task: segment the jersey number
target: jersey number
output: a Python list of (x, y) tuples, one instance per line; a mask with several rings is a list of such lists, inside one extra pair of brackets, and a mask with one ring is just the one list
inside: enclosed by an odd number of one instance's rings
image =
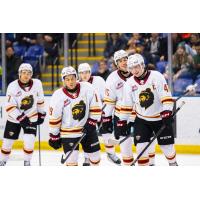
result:
[(167, 84), (164, 84), (164, 91), (169, 92), (169, 89)]
[(53, 109), (51, 106), (49, 109), (49, 115), (52, 115)]

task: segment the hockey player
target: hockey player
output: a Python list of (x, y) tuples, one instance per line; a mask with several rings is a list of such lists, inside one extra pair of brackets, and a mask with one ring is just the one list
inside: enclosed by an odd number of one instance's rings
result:
[[(61, 75), (64, 87), (59, 89), (55, 91), (51, 99), (50, 106), (50, 116), (49, 120), (50, 130), (50, 134), (49, 145), (55, 149), (59, 149), (62, 145), (66, 155), (71, 151), (74, 145), (80, 138), (84, 132), (86, 135), (81, 142), (84, 152), (88, 153), (90, 164), (93, 165), (98, 165), (100, 161), (100, 147), (98, 137), (96, 131), (96, 124), (99, 119), (100, 121), (101, 114), (100, 103), (97, 95), (92, 85), (86, 82), (77, 82), (77, 75), (76, 70), (71, 66), (63, 68)], [(66, 166), (78, 166), (78, 156), (79, 152), (77, 147), (66, 162)]]
[[(172, 126), (172, 118), (173, 100), (169, 89), (165, 79), (163, 75), (156, 71), (146, 70), (143, 57), (139, 54), (134, 54), (128, 58), (128, 67), (133, 75), (125, 84), (123, 92), (123, 98), (121, 108), (120, 116), (120, 120), (117, 125), (117, 129), (119, 133), (125, 131), (127, 126), (127, 121), (131, 113), (133, 105), (135, 105), (136, 115), (134, 130), (134, 140), (138, 154), (143, 150), (150, 140), (152, 136), (153, 132), (157, 132), (161, 127), (165, 123), (166, 127), (157, 140), (164, 154), (167, 159), (170, 166), (177, 166), (176, 157), (176, 152), (174, 148), (174, 138)], [(138, 165), (149, 165), (148, 151), (146, 151), (138, 161)]]
[[(124, 50), (120, 50), (114, 53), (114, 61), (118, 69), (110, 74), (106, 81), (106, 87), (104, 101), (105, 106), (102, 119), (102, 125), (101, 132), (104, 138), (106, 146), (107, 152), (109, 152), (108, 157), (110, 159), (117, 164), (121, 164), (120, 160), (115, 154), (114, 146), (110, 144), (109, 143), (109, 139), (112, 138), (113, 127), (116, 128), (116, 125), (119, 118), (120, 106), (122, 98), (122, 93), (124, 85), (127, 80), (131, 75), (128, 71), (127, 69), (127, 65), (128, 55)], [(126, 141), (121, 144), (120, 146), (123, 162), (126, 165), (131, 165), (133, 161), (132, 144), (132, 140), (130, 136)], [(115, 138), (118, 139), (123, 139), (125, 135), (124, 136), (125, 132), (120, 135), (119, 135), (114, 131)]]
[[(105, 83), (104, 79), (98, 76), (92, 76), (91, 73), (91, 68), (89, 64), (87, 63), (81, 63), (78, 67), (78, 69), (79, 81), (83, 81), (88, 82), (93, 86), (96, 91), (96, 95), (97, 94), (102, 107), (103, 100), (105, 91)], [(87, 154), (85, 153), (84, 155), (85, 159), (83, 165), (84, 166), (90, 166), (90, 164), (89, 159)], [(100, 122), (97, 122), (98, 126), (99, 126)]]
[(41, 81), (37, 79), (32, 79), (33, 72), (31, 64), (24, 63), (20, 65), (18, 72), (19, 74), (19, 79), (12, 82), (8, 85), (6, 97), (7, 98), (6, 107), (6, 111), (8, 115), (8, 119), (7, 120), (3, 138), (3, 142), (1, 150), (0, 160), (1, 160), (0, 164), (1, 166), (5, 165), (8, 159), (11, 152), (12, 146), (15, 140), (17, 140), (19, 136), (22, 127), (24, 133), (23, 137), (24, 145), (24, 166), (30, 166), (31, 158), (34, 150), (34, 146), (37, 129), (37, 125), (43, 124), (46, 113), (44, 107), (44, 97), (42, 85)]

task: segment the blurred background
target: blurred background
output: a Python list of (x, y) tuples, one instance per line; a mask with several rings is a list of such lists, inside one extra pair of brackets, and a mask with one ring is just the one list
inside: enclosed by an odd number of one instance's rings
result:
[(6, 91), (7, 85), (18, 77), (18, 67), (23, 61), (31, 64), (34, 70), (34, 77), (42, 80), (45, 94), (52, 95), (53, 91), (62, 85), (60, 75), (61, 69), (65, 66), (70, 65), (76, 68), (81, 63), (86, 62), (90, 64), (92, 68), (92, 74), (100, 76), (106, 80), (109, 74), (116, 69), (113, 59), (113, 55), (115, 51), (122, 49), (126, 50), (129, 55), (136, 53), (142, 54), (149, 69), (153, 70), (157, 70), (164, 75), (169, 85), (174, 96), (180, 96), (188, 85), (198, 83), (194, 96), (200, 96), (200, 33), (64, 33), (2, 33), (0, 43), (1, 48), (0, 55), (0, 94), (4, 95)]

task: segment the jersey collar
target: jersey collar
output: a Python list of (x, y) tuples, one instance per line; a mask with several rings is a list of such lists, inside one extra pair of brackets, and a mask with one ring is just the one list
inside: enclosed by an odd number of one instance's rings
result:
[(30, 91), (33, 85), (33, 81), (31, 78), (28, 88), (28, 90), (24, 89), (26, 88), (20, 80), (18, 78), (18, 83), (21, 89), (23, 89), (26, 93), (26, 91)]
[(92, 76), (91, 75), (88, 81), (88, 82), (92, 84), (93, 82), (94, 77)]
[(123, 76), (120, 72), (121, 71), (117, 70), (117, 73), (121, 79), (125, 81), (130, 77), (132, 76), (131, 73), (130, 73), (128, 77)]
[(64, 87), (62, 88), (64, 89), (62, 89), (65, 94), (69, 97), (73, 99), (77, 98), (79, 96), (80, 90), (80, 83), (77, 83), (77, 91), (73, 94), (69, 93), (68, 90)]
[(140, 85), (144, 85), (148, 79), (150, 75), (151, 71), (147, 71), (147, 73), (145, 77), (143, 78), (145, 79), (138, 79), (137, 77), (133, 76), (134, 80)]

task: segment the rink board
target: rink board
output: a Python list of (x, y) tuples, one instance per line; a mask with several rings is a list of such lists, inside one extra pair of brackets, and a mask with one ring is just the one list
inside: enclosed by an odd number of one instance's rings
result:
[[(200, 97), (185, 97), (178, 101), (177, 106), (184, 100), (186, 103), (182, 108), (177, 115), (177, 125), (176, 129), (177, 133), (176, 144), (176, 148), (178, 153), (199, 153), (200, 155)], [(45, 99), (45, 107), (47, 114), (47, 116), (44, 123), (40, 128), (41, 141), (41, 148), (45, 150), (49, 150), (51, 149), (48, 145), (47, 140), (48, 142), (48, 109), (50, 98), (50, 96), (46, 96)], [(3, 132), (5, 127), (7, 115), (5, 111), (5, 105), (6, 97), (4, 96), (0, 96), (0, 141), (3, 136)], [(19, 141), (15, 142), (14, 148), (20, 148), (22, 147), (22, 143), (20, 140), (22, 140), (24, 134), (20, 134), (20, 135)], [(160, 150), (157, 146), (157, 152), (161, 151)], [(102, 144), (102, 150), (104, 150), (104, 146)], [(116, 151), (119, 151), (119, 147), (117, 147)], [(36, 144), (36, 150), (37, 148), (37, 142)], [(135, 147), (133, 147), (133, 150), (135, 150)]]

